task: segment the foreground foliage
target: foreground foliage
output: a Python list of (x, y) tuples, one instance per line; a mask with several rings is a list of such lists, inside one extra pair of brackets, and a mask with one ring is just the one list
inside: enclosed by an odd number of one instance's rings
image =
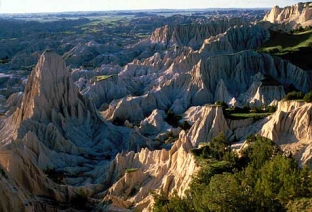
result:
[(284, 154), (274, 142), (268, 139), (258, 136), (250, 136), (248, 139), (248, 145), (239, 157), (235, 152), (230, 150), (225, 135), (221, 134), (206, 145), (201, 148), (192, 151), (196, 158), (201, 168), (197, 175), (193, 179), (187, 192), (184, 198), (180, 198), (175, 193), (170, 199), (166, 193), (154, 194), (155, 200), (154, 211), (242, 211), (297, 211), (306, 211), (306, 204), (311, 204), (312, 200), (312, 188), (311, 171), (306, 167), (300, 168), (295, 160), (289, 155)]

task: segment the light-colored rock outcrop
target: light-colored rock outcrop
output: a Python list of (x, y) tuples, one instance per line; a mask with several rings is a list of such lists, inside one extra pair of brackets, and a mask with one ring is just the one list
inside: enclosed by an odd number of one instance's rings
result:
[[(199, 51), (193, 51), (184, 47), (175, 48), (162, 53), (158, 53), (147, 59), (129, 64), (119, 73), (118, 79), (124, 83), (122, 88), (126, 87), (130, 95), (112, 102), (103, 113), (104, 117), (108, 120), (114, 121), (118, 118), (124, 121), (138, 122), (147, 116), (155, 109), (170, 110), (177, 114), (184, 113), (190, 106), (202, 105), (219, 101), (224, 101), (231, 105), (267, 105), (280, 100), (284, 97), (284, 87), (292, 85), (304, 92), (311, 90), (311, 80), (310, 73), (302, 70), (288, 62), (266, 54), (260, 54), (246, 49), (254, 47), (255, 48), (267, 39), (268, 32), (258, 27), (248, 27), (235, 27), (213, 38), (208, 39)], [(142, 104), (144, 99), (148, 100), (149, 104)], [(270, 76), (270, 80), (266, 80), (266, 76)], [(209, 56), (213, 49), (214, 54)], [(224, 47), (231, 46), (231, 48)]]
[(273, 7), (271, 11), (268, 12), (265, 16), (263, 20), (268, 21), (272, 23), (285, 24), (291, 29), (297, 28), (300, 26), (304, 27), (312, 25), (312, 2), (301, 2), (294, 5), (285, 7), (286, 8), (280, 8), (277, 6)]
[(8, 99), (2, 104), (1, 104), (0, 108), (1, 112), (5, 112), (6, 117), (7, 116), (11, 116), (9, 115), (13, 114), (16, 109), (16, 108), (20, 107), (22, 100), (23, 96), (23, 92), (18, 92), (10, 95)]
[(255, 106), (256, 107), (267, 106), (271, 104), (275, 104), (275, 101), (282, 100), (285, 96), (285, 94), (284, 89), (282, 85), (267, 85), (260, 81), (253, 83), (248, 90), (244, 94), (240, 95), (238, 99), (242, 102), (248, 102), (251, 107)]
[[(104, 203), (108, 200), (112, 201), (110, 207), (117, 208), (132, 208), (132, 210), (147, 211), (151, 210), (152, 197), (149, 190), (161, 189), (165, 192), (171, 194), (175, 189), (179, 195), (183, 195), (183, 193), (187, 188), (192, 176), (196, 170), (196, 166), (195, 161), (192, 155), (188, 153), (189, 149), (192, 147), (184, 133), (181, 133), (179, 139), (170, 150), (160, 150), (150, 151), (147, 149), (142, 149), (141, 152), (135, 154), (131, 152), (127, 154), (118, 154), (112, 163), (110, 168), (113, 172), (112, 176), (114, 176), (119, 180), (108, 190), (104, 199)], [(134, 168), (134, 171), (125, 172), (130, 168)], [(106, 206), (100, 205), (99, 204), (98, 209)]]
[(222, 132), (228, 137), (232, 136), (232, 131), (228, 128), (226, 120), (223, 114), (222, 107), (216, 106), (204, 106), (200, 109), (202, 110), (197, 111), (198, 115), (196, 114), (193, 115), (197, 116), (196, 121), (195, 121), (187, 135), (188, 138), (191, 142), (194, 147), (198, 147), (199, 143), (208, 142), (214, 137), (218, 135), (221, 131)]
[[(102, 190), (109, 175), (106, 169), (109, 164), (109, 160), (122, 150), (138, 150), (142, 147), (150, 146), (150, 140), (144, 137), (138, 132), (132, 129), (117, 127), (108, 123), (96, 112), (94, 104), (80, 94), (64, 64), (62, 58), (54, 53), (46, 52), (41, 56), (37, 65), (29, 77), (21, 104), (11, 116), (1, 122), (1, 134), (0, 161), (10, 179), (14, 179), (22, 190), (34, 195), (27, 199), (34, 207), (37, 196), (42, 195), (48, 197), (57, 202), (69, 202), (74, 195), (76, 189), (68, 186), (69, 185), (79, 186), (88, 184), (83, 188), (90, 191), (86, 194), (91, 195)], [(64, 174), (62, 181), (67, 186), (60, 187), (48, 179), (42, 171), (48, 167), (52, 167)], [(49, 203), (40, 202), (38, 207), (47, 208)], [(18, 210), (23, 210), (24, 205), (20, 205)]]
[(311, 156), (310, 152), (312, 144), (312, 103), (307, 103), (292, 101), (279, 102), (277, 113), (276, 111), (267, 123), (263, 125), (260, 134), (271, 139), (281, 146), (282, 150), (291, 152), (295, 158), (299, 160), (299, 162), (303, 164), (306, 163), (311, 164)]
[[(14, 181), (7, 176), (7, 172), (3, 170), (3, 167), (1, 167), (0, 186), (1, 197), (0, 200), (0, 205), (1, 211), (6, 212), (15, 211), (19, 211), (24, 208), (24, 211), (28, 212), (32, 211), (32, 207), (29, 203), (29, 193), (28, 193), (20, 188)], [(4, 156), (0, 156), (0, 160), (2, 157)]]
[(155, 110), (154, 110), (150, 116), (141, 121), (140, 126), (140, 133), (144, 135), (156, 135), (162, 132), (166, 132), (170, 127), (164, 120), (167, 116), (165, 113), (165, 111)]

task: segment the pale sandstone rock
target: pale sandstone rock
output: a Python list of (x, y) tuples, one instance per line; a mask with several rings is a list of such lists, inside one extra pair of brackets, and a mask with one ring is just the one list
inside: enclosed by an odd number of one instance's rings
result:
[(311, 120), (312, 112), (312, 104), (293, 101), (288, 101), (279, 103), (278, 110), (270, 119), (266, 124), (264, 124), (260, 132), (260, 134), (273, 140), (285, 151), (290, 151), (299, 162), (303, 164), (306, 163), (310, 163), (311, 159), (310, 148), (312, 140), (312, 124)]
[(292, 29), (297, 28), (300, 26), (304, 27), (309, 26), (312, 24), (312, 3), (310, 2), (300, 2), (297, 4), (295, 4), (291, 6), (288, 6), (284, 8), (280, 8), (277, 6), (273, 7), (273, 9), (267, 13), (263, 19), (264, 21), (268, 21), (272, 23), (277, 23), (286, 25), (288, 29)]
[(226, 103), (231, 106), (237, 106), (235, 105), (236, 101), (235, 98), (228, 92), (227, 88), (224, 83), (223, 79), (221, 79), (217, 85), (214, 96), (215, 102), (220, 101), (222, 101)]
[[(128, 119), (132, 122), (138, 122), (143, 119), (140, 118), (149, 116), (153, 109), (167, 110), (169, 109), (178, 114), (182, 114), (189, 107), (195, 105), (202, 105), (222, 100), (232, 105), (243, 105), (250, 102), (257, 105), (268, 104), (272, 102), (283, 98), (283, 92), (281, 87), (260, 87), (259, 91), (256, 90), (257, 86), (253, 87), (252, 83), (260, 81), (265, 74), (271, 75), (283, 85), (292, 84), (306, 92), (310, 89), (310, 81), (309, 74), (288, 63), (277, 58), (273, 58), (268, 55), (260, 54), (250, 51), (245, 51), (228, 55), (217, 55), (210, 57), (205, 56), (205, 48), (199, 51), (193, 51), (183, 46), (181, 47), (172, 49), (165, 52), (155, 54), (151, 57), (141, 61), (136, 60), (126, 66), (118, 75), (118, 81), (122, 81), (131, 94), (118, 100), (114, 100), (106, 111), (102, 113), (106, 119), (113, 121), (116, 119)], [(225, 33), (218, 35), (221, 38), (226, 37), (228, 42), (236, 51), (257, 46), (267, 38), (267, 31), (257, 27), (234, 27)], [(222, 43), (225, 39), (220, 39), (212, 38), (213, 42), (221, 45), (216, 48), (222, 51)], [(241, 98), (238, 100), (239, 95), (246, 96)], [(261, 98), (266, 95), (270, 96), (267, 98)], [(246, 41), (249, 41), (244, 45), (240, 45)], [(111, 90), (114, 91), (114, 86), (111, 86)], [(145, 101), (148, 105), (141, 104)]]
[[(6, 212), (16, 211), (20, 211), (22, 209), (26, 212), (31, 212), (32, 210), (32, 206), (28, 204), (31, 202), (29, 201), (30, 197), (29, 193), (26, 192), (28, 191), (23, 190), (11, 179), (7, 176), (7, 172), (5, 171), (1, 174), (0, 181), (0, 193), (1, 191), (0, 205), (1, 211)], [(0, 161), (2, 161), (5, 156), (4, 153), (0, 153)], [(3, 169), (3, 167), (0, 168)]]
[[(103, 179), (105, 184), (109, 174), (105, 169), (109, 159), (123, 149), (137, 151), (141, 149), (142, 145), (151, 147), (150, 140), (144, 137), (137, 131), (115, 126), (108, 123), (96, 112), (94, 104), (79, 93), (69, 74), (61, 57), (51, 52), (45, 52), (41, 57), (36, 67), (29, 76), (22, 102), (19, 108), (8, 118), (1, 123), (1, 143), (0, 154), (6, 157), (0, 157), (1, 165), (7, 170), (8, 176), (16, 181), (21, 188), (33, 195), (26, 200), (34, 203), (37, 195), (46, 196), (58, 202), (68, 202), (75, 194), (76, 188), (67, 185), (79, 186), (84, 185), (84, 189), (88, 190), (87, 194), (92, 195), (103, 190)], [(68, 172), (72, 176), (65, 176), (63, 180), (66, 185), (62, 187), (47, 179), (41, 170), (49, 167), (53, 167), (61, 171)], [(49, 203), (42, 200), (35, 206), (38, 210), (50, 208)], [(17, 205), (19, 211), (23, 209), (24, 205)], [(98, 167), (103, 167), (100, 171)]]
[(161, 133), (159, 132), (167, 131), (170, 127), (164, 120), (167, 116), (164, 111), (158, 110), (154, 110), (150, 116), (141, 121), (140, 126), (140, 130), (141, 134), (146, 135), (155, 135)]
[(199, 111), (200, 114), (192, 126), (190, 130), (187, 135), (188, 138), (191, 142), (194, 147), (198, 147), (199, 143), (205, 142), (209, 142), (212, 138), (216, 136), (221, 132), (222, 132), (228, 137), (233, 134), (232, 133), (232, 132), (228, 126), (226, 120), (223, 115), (222, 107), (216, 106), (211, 106), (205, 105), (207, 106), (202, 107), (200, 113)]
[[(134, 209), (139, 209), (143, 211), (150, 211), (152, 201), (149, 190), (162, 189), (166, 192), (171, 193), (175, 188), (180, 196), (187, 187), (191, 179), (191, 176), (196, 170), (195, 160), (191, 154), (188, 154), (188, 150), (192, 147), (185, 134), (181, 134), (179, 139), (170, 150), (162, 150), (150, 151), (147, 149), (142, 149), (141, 152), (135, 154), (131, 152), (125, 155), (120, 153), (111, 164), (111, 170), (115, 170), (113, 176), (119, 179), (108, 191), (107, 195), (103, 200), (111, 200), (113, 201), (112, 205), (115, 207), (124, 208), (125, 205), (132, 205)], [(129, 167), (139, 169), (130, 173), (124, 173)], [(117, 199), (116, 196), (122, 197)], [(132, 195), (129, 194), (133, 191)], [(102, 207), (99, 206), (98, 209)]]
[(282, 85), (265, 85), (260, 81), (253, 83), (250, 87), (246, 92), (246, 93), (240, 95), (238, 99), (240, 101), (249, 103), (250, 106), (260, 107), (264, 105), (267, 106), (274, 102), (275, 101), (279, 101), (285, 97), (285, 93)]
[(11, 115), (15, 112), (16, 108), (20, 107), (22, 100), (23, 96), (23, 92), (17, 92), (19, 93), (14, 93), (9, 96), (9, 97), (0, 108), (1, 110), (5, 111), (6, 116), (10, 116)]
[(279, 8), (280, 7), (276, 5), (276, 6), (273, 7), (265, 16), (263, 20), (266, 21), (268, 21), (273, 23), (277, 20), (276, 19), (282, 10), (283, 9)]

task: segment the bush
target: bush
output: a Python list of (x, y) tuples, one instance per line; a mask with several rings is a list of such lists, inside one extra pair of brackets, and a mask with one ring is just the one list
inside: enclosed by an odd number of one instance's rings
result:
[(128, 173), (134, 172), (138, 170), (137, 168), (128, 168), (128, 170), (127, 168), (125, 172)]
[(266, 107), (266, 112), (273, 113), (277, 110), (277, 106), (270, 106)]
[(303, 99), (304, 96), (302, 92), (298, 91), (294, 91), (289, 93), (285, 96), (285, 100), (298, 100)]
[(219, 160), (223, 159), (224, 156), (228, 154), (226, 153), (231, 153), (230, 144), (227, 140), (227, 139), (224, 133), (222, 132), (221, 132), (209, 142), (206, 143), (208, 144), (198, 149), (195, 149), (191, 150), (194, 156), (199, 157), (204, 159), (213, 158)]
[(216, 103), (215, 101), (215, 105), (220, 106), (225, 109), (226, 108), (230, 107), (223, 101), (217, 101)]
[(156, 194), (155, 192), (152, 192), (152, 196), (154, 197), (155, 201), (155, 203), (152, 211), (155, 212), (181, 212), (190, 211), (190, 209), (185, 201), (184, 201), (178, 196), (176, 191), (173, 192), (173, 194), (169, 200), (168, 194), (162, 190), (161, 189), (160, 194)]
[(305, 102), (312, 102), (312, 91), (308, 92), (310, 93), (305, 94), (304, 99)]

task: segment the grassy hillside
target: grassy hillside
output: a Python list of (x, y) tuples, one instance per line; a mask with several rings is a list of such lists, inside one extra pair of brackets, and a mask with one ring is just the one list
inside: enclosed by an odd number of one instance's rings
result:
[(311, 58), (312, 54), (312, 29), (307, 31), (291, 34), (283, 32), (270, 31), (270, 39), (258, 50), (261, 52), (268, 53), (272, 55), (278, 56), (284, 59), (289, 61), (305, 70), (312, 70), (312, 62)]

